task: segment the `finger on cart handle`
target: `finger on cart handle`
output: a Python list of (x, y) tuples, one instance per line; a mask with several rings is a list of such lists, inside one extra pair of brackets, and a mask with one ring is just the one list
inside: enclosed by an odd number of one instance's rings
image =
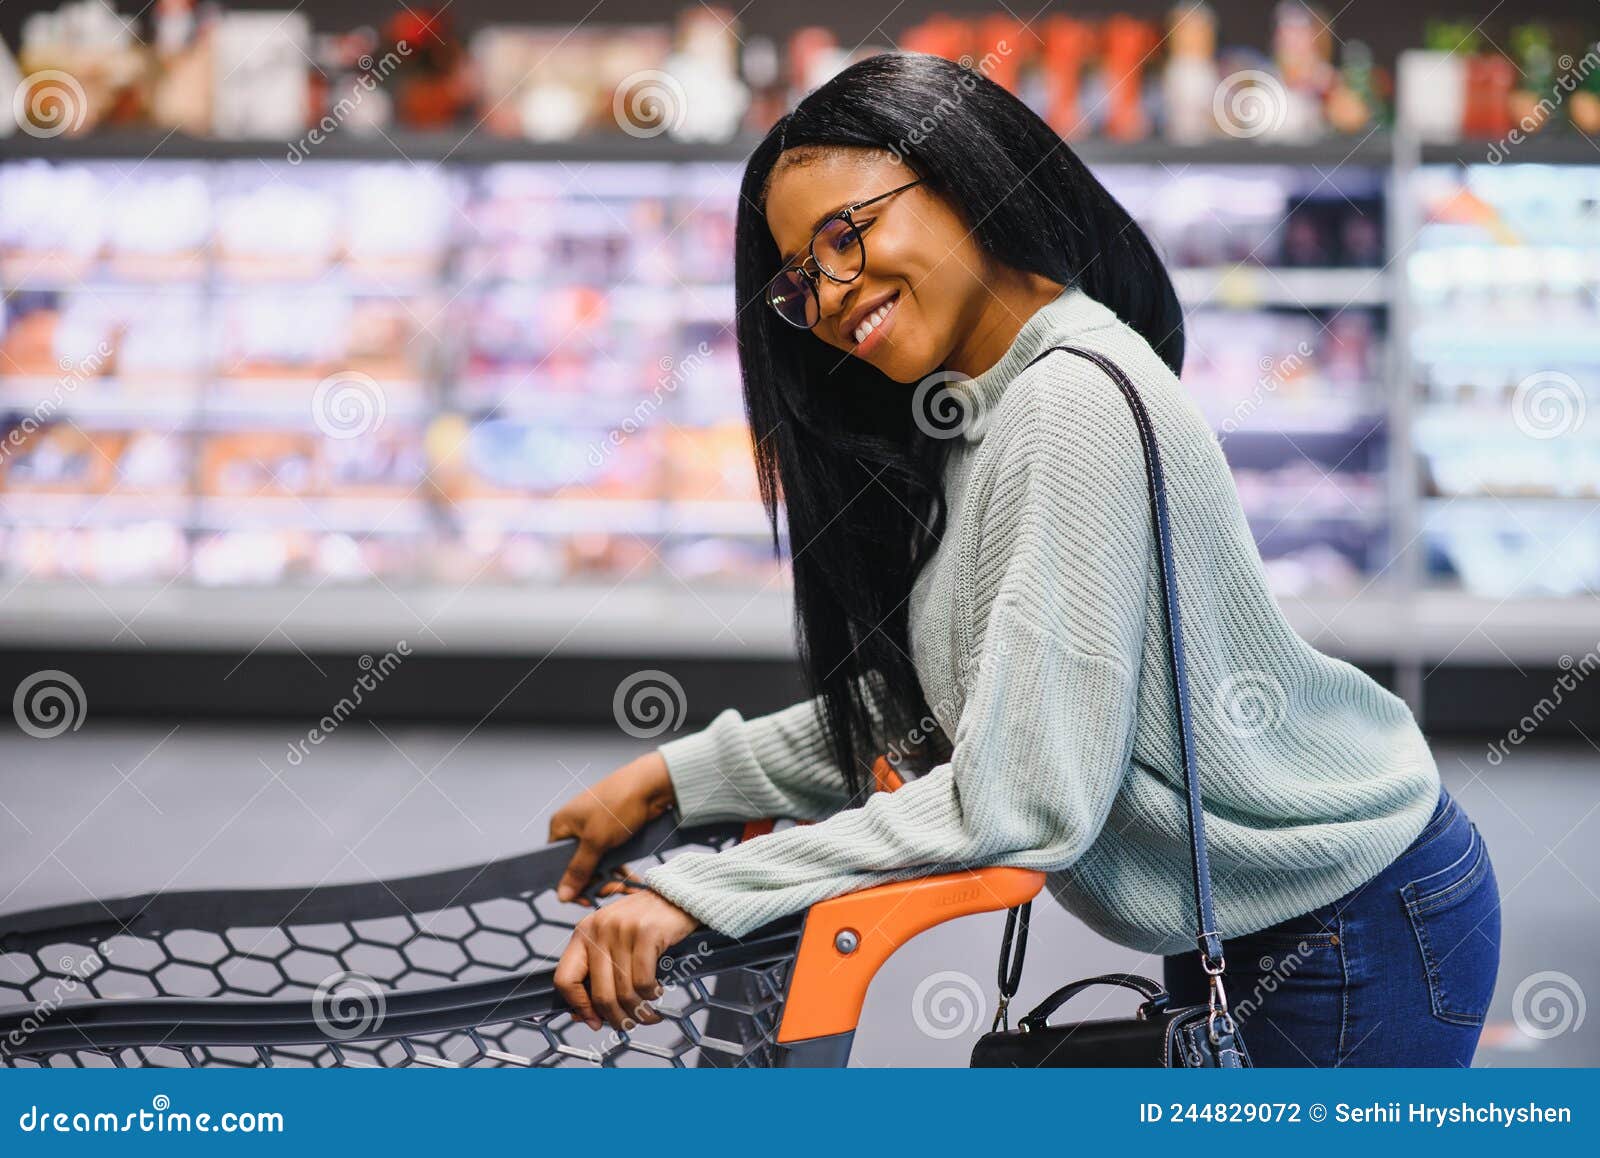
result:
[(598, 896), (608, 896), (617, 893), (631, 894), (645, 889), (642, 879), (624, 864), (616, 870), (614, 879), (604, 882), (597, 891)]
[(662, 850), (690, 842), (703, 830), (699, 828), (687, 828), (681, 824), (676, 808), (669, 808), (639, 828), (628, 840), (608, 851), (598, 859), (589, 880), (578, 895), (592, 901), (596, 899), (602, 887), (614, 879), (616, 870), (634, 861)]
[(557, 897), (563, 900), (580, 900), (584, 895), (584, 887), (595, 878), (595, 869), (605, 851), (594, 842), (577, 837), (577, 844), (557, 886)]
[(552, 975), (552, 984), (570, 1009), (575, 1020), (584, 1022), (592, 1029), (600, 1028), (601, 1020), (594, 1008), (584, 981), (589, 974), (590, 948), (585, 935), (579, 930), (569, 941)]
[(611, 879), (619, 866), (665, 849), (700, 840), (714, 840), (731, 836), (737, 827), (726, 822), (686, 827), (679, 822), (676, 808), (668, 808), (663, 813), (644, 824), (625, 841), (611, 849), (598, 852), (575, 836), (561, 836), (552, 841), (550, 848), (564, 843), (572, 846), (567, 862), (554, 887), (559, 898), (568, 886), (572, 890), (566, 901), (593, 908), (600, 889)]

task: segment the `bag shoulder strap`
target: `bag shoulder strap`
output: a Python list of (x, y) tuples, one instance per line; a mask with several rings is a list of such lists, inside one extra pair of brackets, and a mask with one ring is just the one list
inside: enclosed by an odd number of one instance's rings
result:
[(1065, 345), (1047, 348), (1028, 363), (1028, 367), (1057, 350), (1069, 353), (1094, 363), (1116, 383), (1132, 411), (1142, 444), (1163, 593), (1171, 675), (1176, 694), (1180, 744), (1183, 764), (1198, 946), (1205, 971), (1217, 978), (1223, 970), (1222, 942), (1215, 925), (1211, 882), (1204, 830), (1204, 816), (1190, 720), (1190, 709), (1177, 586), (1164, 479), (1152, 423), (1143, 402), (1130, 379), (1115, 362), (1096, 351)]

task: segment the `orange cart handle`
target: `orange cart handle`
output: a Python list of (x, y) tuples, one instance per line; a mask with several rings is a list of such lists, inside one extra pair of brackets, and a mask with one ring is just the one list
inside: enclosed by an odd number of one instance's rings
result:
[[(807, 913), (776, 1040), (785, 1043), (854, 1032), (870, 985), (878, 970), (902, 945), (926, 930), (957, 917), (1015, 907), (1035, 898), (1046, 882), (1043, 871), (995, 866), (894, 882), (843, 895), (812, 905)], [(879, 789), (893, 792), (904, 782), (881, 756), (873, 768)]]

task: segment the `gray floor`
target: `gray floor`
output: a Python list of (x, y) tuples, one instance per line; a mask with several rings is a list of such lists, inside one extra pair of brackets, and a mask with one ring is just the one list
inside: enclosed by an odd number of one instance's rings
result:
[[(0, 910), (159, 889), (360, 880), (483, 860), (545, 843), (549, 813), (582, 783), (599, 777), (643, 747), (620, 736), (547, 730), (346, 726), (295, 765), (289, 747), (305, 735), (290, 725), (98, 724), (92, 720), (80, 732), (38, 741), (13, 732), (0, 742)], [(1498, 766), (1488, 764), (1485, 745), (1439, 742), (1434, 747), (1447, 783), (1479, 824), (1493, 853), (1504, 898), (1504, 951), (1499, 988), (1478, 1065), (1600, 1065), (1600, 1017), (1584, 1017), (1585, 994), (1600, 991), (1600, 754), (1586, 744), (1525, 745)], [(943, 925), (912, 942), (884, 969), (869, 996), (852, 1062), (858, 1065), (963, 1065), (975, 1031), (988, 1024), (1001, 915), (989, 914)], [(1025, 1007), (1069, 978), (1115, 969), (1157, 972), (1160, 964), (1103, 941), (1047, 900), (1037, 906), (1025, 982), (1017, 1000)], [(1520, 986), (1523, 1017), (1512, 1010)]]

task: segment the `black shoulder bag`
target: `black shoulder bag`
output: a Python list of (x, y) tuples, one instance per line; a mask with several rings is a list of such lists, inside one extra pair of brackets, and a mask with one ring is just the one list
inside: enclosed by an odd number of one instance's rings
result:
[[(1042, 352), (1034, 362), (1059, 349), (1096, 364), (1116, 382), (1133, 412), (1140, 433), (1149, 485), (1151, 513), (1156, 536), (1184, 771), (1198, 945), (1202, 964), (1211, 985), (1206, 1005), (1174, 1007), (1162, 986), (1149, 978), (1117, 972), (1074, 982), (1055, 991), (1010, 1029), (1006, 1008), (1020, 981), (1031, 902), (1008, 911), (999, 964), (1000, 1001), (993, 1029), (978, 1040), (971, 1054), (972, 1067), (1164, 1067), (1239, 1068), (1251, 1065), (1240, 1032), (1228, 1010), (1223, 981), (1224, 963), (1221, 938), (1215, 929), (1202, 804), (1189, 719), (1189, 702), (1165, 488), (1152, 423), (1131, 381), (1116, 364), (1097, 352), (1061, 345)], [(1102, 984), (1136, 990), (1145, 999), (1133, 1017), (1048, 1025), (1046, 1020), (1060, 1006), (1081, 991)]]

